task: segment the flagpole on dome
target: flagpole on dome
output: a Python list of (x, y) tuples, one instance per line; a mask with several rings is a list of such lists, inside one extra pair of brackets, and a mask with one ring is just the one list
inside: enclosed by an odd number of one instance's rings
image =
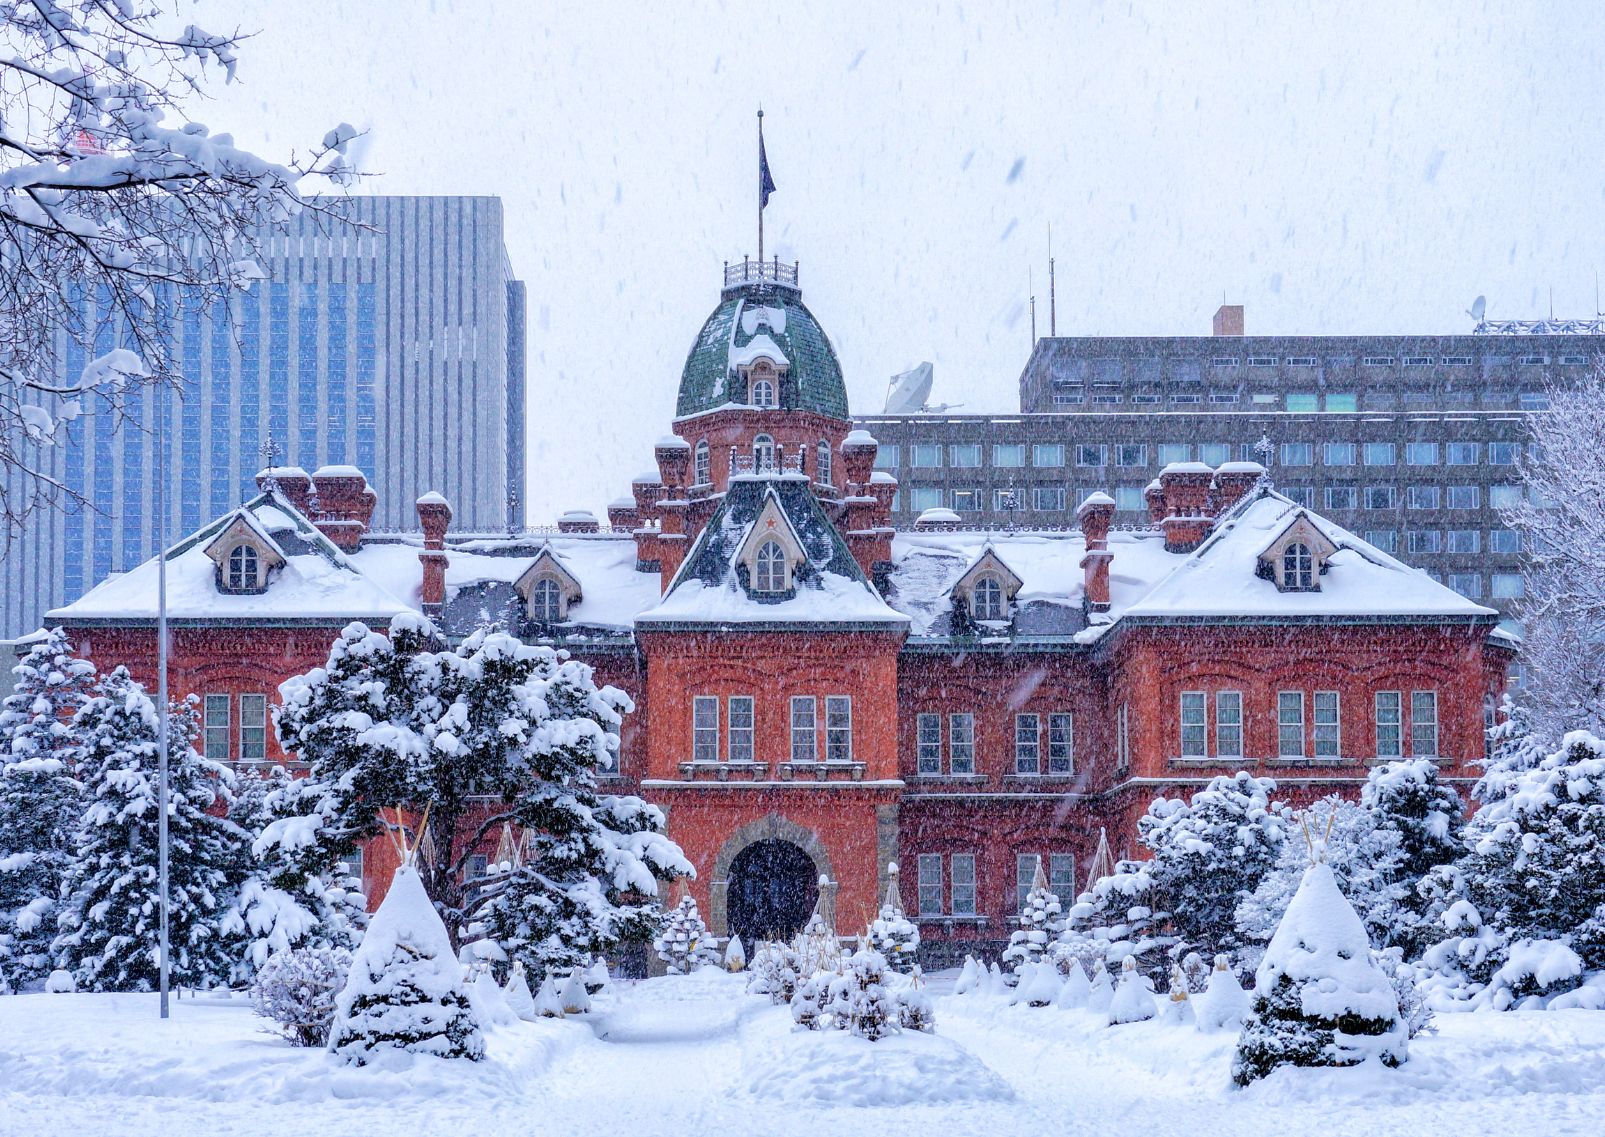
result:
[(763, 214), (769, 197), (776, 189), (768, 166), (763, 136), (763, 112), (761, 107), (757, 110), (759, 151), (758, 190), (759, 209), (758, 214), (758, 270), (759, 280), (763, 277), (764, 249)]

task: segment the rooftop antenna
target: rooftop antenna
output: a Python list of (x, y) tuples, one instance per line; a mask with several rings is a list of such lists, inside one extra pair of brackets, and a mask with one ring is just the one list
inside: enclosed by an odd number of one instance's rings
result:
[(1034, 274), (1028, 266), (1028, 290), (1030, 292), (1031, 342), (1033, 349), (1037, 341), (1034, 283)]
[(1481, 295), (1476, 297), (1467, 313), (1473, 320), (1477, 324), (1481, 325), (1484, 321), (1487, 303), (1485, 296)]
[(1055, 277), (1055, 264), (1052, 252), (1051, 231), (1051, 222), (1048, 227), (1048, 241), (1050, 284), (1050, 337), (1056, 337), (1056, 300)]

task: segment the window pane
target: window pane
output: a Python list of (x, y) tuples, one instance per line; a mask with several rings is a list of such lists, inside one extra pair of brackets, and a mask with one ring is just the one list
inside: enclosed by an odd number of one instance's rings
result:
[(1314, 392), (1289, 392), (1285, 398), (1286, 409), (1290, 412), (1314, 412), (1319, 409), (1318, 398)]
[(1102, 445), (1079, 445), (1077, 449), (1077, 465), (1083, 467), (1103, 467), (1106, 463), (1106, 448)]
[(851, 699), (847, 696), (827, 696), (826, 701), (826, 758), (830, 761), (850, 761), (852, 757), (852, 728)]
[(1068, 853), (1050, 854), (1048, 875), (1049, 887), (1059, 899), (1062, 913), (1067, 913), (1076, 898), (1074, 856)]
[(976, 914), (976, 888), (975, 859), (973, 854), (953, 854), (950, 859), (952, 894), (952, 914), (956, 916), (972, 916)]
[(1438, 730), (1436, 693), (1432, 691), (1413, 691), (1411, 695), (1411, 716), (1410, 729), (1412, 757), (1438, 757)]
[(1491, 552), (1506, 553), (1520, 553), (1520, 540), (1517, 531), (1504, 528), (1498, 528), (1489, 531), (1489, 547)]
[(1438, 509), (1440, 505), (1440, 487), (1436, 485), (1411, 485), (1408, 492), (1408, 508), (1413, 509)]
[(1067, 713), (1049, 714), (1049, 773), (1067, 775), (1073, 772), (1073, 725), (1072, 716)]
[(961, 468), (972, 468), (981, 466), (981, 447), (979, 443), (961, 443), (951, 445), (949, 449), (949, 461), (951, 466)]
[(918, 714), (917, 719), (917, 772), (922, 775), (937, 775), (941, 773), (941, 717), (936, 714)]
[(1414, 466), (1433, 466), (1439, 463), (1439, 448), (1436, 442), (1411, 442), (1406, 445), (1406, 464)]
[(895, 444), (883, 444), (878, 444), (875, 462), (875, 467), (881, 469), (895, 469), (899, 462), (899, 447)]
[(1198, 758), (1207, 756), (1206, 698), (1204, 692), (1182, 692), (1180, 698), (1181, 755), (1185, 757)]
[(1479, 444), (1475, 442), (1449, 442), (1446, 447), (1447, 464), (1452, 465), (1476, 465), (1479, 460)]
[(950, 772), (955, 775), (966, 775), (974, 773), (974, 727), (973, 715), (968, 713), (958, 713), (949, 715)]
[(1065, 488), (1061, 486), (1053, 487), (1045, 487), (1039, 486), (1033, 488), (1033, 508), (1040, 511), (1061, 512), (1066, 509), (1066, 499)]
[(1325, 411), (1336, 413), (1351, 413), (1357, 411), (1357, 395), (1352, 393), (1330, 393), (1325, 396)]
[(1340, 704), (1338, 691), (1316, 691), (1313, 696), (1314, 728), (1314, 751), (1317, 758), (1337, 758), (1340, 754)]
[(1115, 489), (1116, 509), (1123, 511), (1138, 512), (1146, 510), (1142, 487), (1121, 486)]
[(693, 760), (701, 762), (717, 762), (719, 735), (718, 727), (719, 709), (719, 698), (712, 696), (696, 696), (693, 701)]
[(1488, 500), (1489, 506), (1493, 508), (1513, 508), (1521, 504), (1523, 499), (1522, 486), (1512, 484), (1501, 484), (1489, 486)]
[(1284, 692), (1278, 693), (1278, 754), (1282, 757), (1298, 758), (1305, 755), (1303, 711), (1303, 692)]
[(939, 915), (942, 911), (942, 857), (938, 854), (920, 854), (917, 861), (918, 875), (918, 912), (922, 915)]
[(1146, 446), (1139, 444), (1119, 444), (1115, 448), (1116, 465), (1122, 467), (1139, 467), (1147, 464), (1146, 453)]
[(1501, 465), (1506, 466), (1515, 465), (1519, 452), (1519, 444), (1512, 442), (1490, 442), (1488, 448), (1488, 461), (1490, 465)]
[(1064, 448), (1062, 444), (1054, 443), (1047, 444), (1039, 443), (1032, 446), (1032, 466), (1040, 468), (1055, 468), (1064, 466)]
[(1017, 858), (1017, 874), (1015, 908), (1016, 913), (1024, 911), (1027, 897), (1032, 886), (1040, 860), (1037, 854), (1019, 854)]
[(1390, 510), (1396, 507), (1396, 488), (1392, 486), (1378, 486), (1372, 485), (1364, 487), (1363, 494), (1364, 507), (1369, 510)]
[(1402, 754), (1402, 704), (1401, 693), (1397, 691), (1378, 691), (1375, 696), (1376, 756), (1380, 759), (1399, 758)]
[(942, 448), (940, 444), (928, 443), (917, 443), (911, 446), (911, 466), (917, 468), (939, 468), (942, 464), (941, 460)]
[(791, 700), (791, 762), (814, 762), (817, 757), (816, 724), (816, 711), (815, 698), (811, 696), (794, 696)]
[(229, 761), (229, 733), (230, 697), (226, 694), (207, 694), (204, 699), (204, 743), (205, 757), (218, 762)]
[(1191, 445), (1186, 443), (1166, 443), (1158, 445), (1158, 463), (1163, 466), (1173, 463), (1190, 461), (1191, 455)]
[(993, 449), (993, 463), (994, 467), (1011, 468), (1023, 467), (1025, 463), (1025, 445), (1020, 443), (1011, 444), (994, 444)]
[(1039, 733), (1039, 716), (1034, 714), (1018, 714), (1016, 719), (1015, 762), (1015, 772), (1019, 774), (1040, 774)]
[(1356, 447), (1354, 443), (1338, 442), (1327, 442), (1324, 446), (1324, 463), (1329, 466), (1349, 466), (1355, 464)]
[(1305, 442), (1289, 442), (1281, 444), (1281, 463), (1285, 466), (1310, 466), (1313, 462), (1313, 443)]
[(1358, 488), (1354, 486), (1328, 486), (1325, 491), (1326, 497), (1326, 508), (1335, 510), (1352, 510), (1358, 508)]
[(1393, 443), (1379, 442), (1369, 442), (1364, 444), (1363, 451), (1364, 464), (1368, 466), (1393, 466), (1396, 462), (1396, 448)]
[(1512, 573), (1493, 573), (1490, 579), (1490, 593), (1493, 598), (1505, 599), (1522, 598), (1525, 592), (1524, 579), (1520, 574)]
[(240, 695), (240, 760), (250, 762), (259, 762), (265, 760), (266, 720), (266, 696), (259, 694)]
[(1230, 460), (1231, 449), (1229, 444), (1219, 443), (1205, 443), (1200, 445), (1200, 460), (1212, 466), (1218, 466)]
[(729, 700), (729, 760), (734, 761), (754, 761), (754, 698), (746, 696), (731, 696)]
[(918, 512), (941, 507), (942, 503), (942, 491), (940, 487), (934, 487), (918, 486), (911, 489), (910, 494), (911, 509)]
[(1367, 530), (1365, 534), (1365, 540), (1380, 550), (1391, 554), (1397, 551), (1397, 530)]
[(1237, 691), (1221, 691), (1216, 694), (1216, 757), (1239, 757), (1243, 756), (1242, 739), (1242, 693)]

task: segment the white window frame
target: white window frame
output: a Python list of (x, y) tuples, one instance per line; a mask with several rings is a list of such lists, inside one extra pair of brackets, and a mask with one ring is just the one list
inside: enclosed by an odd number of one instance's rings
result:
[(548, 623), (559, 621), (562, 617), (562, 593), (561, 586), (549, 577), (542, 577), (531, 584), (529, 608), (531, 618), (539, 622)]
[(752, 450), (753, 456), (754, 473), (761, 473), (774, 470), (776, 462), (776, 452), (773, 437), (766, 433), (760, 433), (754, 437)]
[(1208, 758), (1207, 693), (1200, 690), (1186, 690), (1179, 693), (1179, 729), (1180, 757), (1190, 759)]
[(942, 772), (942, 716), (938, 713), (921, 713), (916, 716), (916, 773), (921, 776), (939, 776)]
[(1439, 716), (1437, 690), (1411, 690), (1410, 709), (1410, 751), (1412, 757), (1440, 758)]
[(699, 440), (696, 444), (694, 450), (694, 476), (696, 486), (711, 484), (711, 450), (707, 440)]
[(820, 484), (831, 484), (833, 470), (832, 449), (829, 440), (822, 440), (818, 442), (816, 450), (817, 456), (815, 481)]
[(758, 378), (751, 382), (750, 392), (751, 406), (770, 409), (776, 408), (776, 386), (773, 380), (765, 378)]
[(1014, 775), (1036, 776), (1041, 774), (1041, 715), (1034, 713), (1017, 713), (1015, 717), (1014, 754)]
[[(1277, 691), (1277, 756), (1282, 760), (1307, 758), (1306, 724), (1304, 691)], [(1296, 749), (1288, 748), (1294, 737), (1296, 731)], [(1296, 711), (1296, 717), (1290, 716), (1289, 711)]]
[[(231, 699), (229, 694), (214, 692), (203, 695), (203, 736), (204, 756), (212, 761), (225, 762), (230, 761), (231, 717)], [(214, 714), (214, 710), (220, 710), (221, 720)]]
[(825, 757), (827, 761), (850, 762), (853, 758), (852, 700), (849, 695), (827, 695), (825, 699)]
[(795, 763), (813, 763), (818, 760), (817, 697), (808, 695), (791, 696), (789, 703), (790, 717), (790, 760)]
[(1117, 709), (1116, 720), (1116, 771), (1130, 770), (1131, 761), (1129, 703), (1123, 701)]
[(1403, 758), (1403, 692), (1398, 690), (1380, 690), (1374, 694), (1374, 714), (1376, 742), (1376, 758), (1381, 761)]
[(1050, 776), (1061, 777), (1072, 776), (1075, 771), (1074, 748), (1074, 718), (1071, 712), (1054, 712), (1047, 715), (1048, 738), (1046, 771)]
[(750, 762), (755, 760), (755, 698), (751, 696), (729, 696), (727, 700), (727, 750), (728, 760), (734, 762)]
[(967, 712), (957, 712), (948, 714), (950, 773), (956, 776), (974, 775), (975, 771), (975, 733), (974, 714)]
[(1069, 852), (1049, 853), (1048, 859), (1049, 863), (1047, 872), (1049, 888), (1059, 899), (1062, 912), (1068, 912), (1077, 897), (1074, 854)]
[(1313, 693), (1312, 705), (1313, 717), (1313, 756), (1317, 759), (1329, 759), (1336, 760), (1341, 757), (1341, 693), (1334, 690), (1318, 690)]
[(1041, 854), (1016, 854), (1016, 873), (1014, 914), (1018, 915), (1024, 911), (1027, 898), (1032, 887), (1037, 869), (1041, 865)]
[(709, 695), (693, 696), (692, 717), (692, 760), (696, 762), (716, 762), (719, 757), (719, 732), (720, 701), (717, 696)]
[(943, 914), (943, 903), (944, 888), (942, 858), (941, 854), (919, 854), (917, 858), (917, 909), (920, 916), (939, 916)]
[[(1244, 736), (1243, 693), (1239, 690), (1228, 689), (1217, 691), (1215, 697), (1215, 757), (1239, 759), (1244, 757)], [(1235, 743), (1229, 740), (1235, 735)]]
[(976, 581), (972, 589), (973, 618), (979, 621), (1000, 621), (1007, 618), (1007, 603), (1001, 583), (993, 575), (981, 575)]
[(956, 917), (974, 917), (977, 913), (977, 869), (975, 853), (951, 854), (949, 859), (951, 894), (951, 914)]
[(239, 697), (239, 757), (241, 762), (262, 762), (266, 760), (267, 722), (267, 695), (259, 693), (242, 693)]
[(756, 592), (771, 593), (784, 593), (788, 587), (789, 563), (784, 549), (778, 540), (769, 537), (760, 544), (753, 557), (752, 589)]

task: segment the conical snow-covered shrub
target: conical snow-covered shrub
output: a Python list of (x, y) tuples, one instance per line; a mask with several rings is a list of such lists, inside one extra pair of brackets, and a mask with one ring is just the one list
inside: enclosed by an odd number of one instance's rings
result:
[(548, 1018), (563, 1018), (564, 1013), (557, 986), (551, 973), (549, 971), (543, 979), (535, 999), (535, 1009), (538, 1016)]
[(972, 955), (967, 954), (954, 986), (954, 995), (964, 995), (974, 992), (981, 983), (983, 972)]
[(1406, 1058), (1407, 1033), (1390, 980), (1373, 962), (1368, 938), (1361, 920), (1342, 893), (1329, 866), (1323, 860), (1310, 866), (1268, 947), (1256, 975), (1253, 1009), (1242, 1029), (1233, 1066), (1233, 1080), (1245, 1086), (1281, 1065), (1348, 1066), (1373, 1057), (1392, 1067)]
[(476, 966), (474, 978), (468, 989), (471, 1003), (476, 1017), (481, 1024), (501, 1026), (510, 1025), (517, 1021), (517, 1017), (491, 972), (488, 964), (482, 962)]
[(724, 954), (723, 960), (725, 968), (728, 972), (735, 973), (743, 971), (746, 967), (746, 954), (740, 938), (733, 935), (730, 939)]
[(1168, 995), (1160, 1010), (1160, 1017), (1162, 1021), (1176, 1025), (1193, 1025), (1197, 1019), (1190, 997), (1186, 975), (1180, 964), (1173, 964), (1171, 968)]
[(695, 899), (687, 893), (665, 917), (653, 945), (659, 959), (665, 962), (669, 974), (687, 974), (700, 966), (714, 962), (716, 958), (706, 926), (701, 918)]
[(374, 914), (353, 959), (350, 978), (336, 1001), (336, 1013), (328, 1048), (355, 1065), (364, 1065), (391, 1050), (477, 1060), (485, 1056), (482, 1034), (461, 980), (461, 971), (443, 923), (428, 898), (418, 873), (409, 863), (398, 868), (383, 902)]
[(794, 1022), (810, 1030), (819, 1030), (822, 1026), (823, 1007), (827, 995), (830, 976), (825, 973), (818, 973), (798, 983), (789, 1004)]
[(1205, 1031), (1228, 1029), (1239, 1030), (1251, 1011), (1251, 999), (1239, 982), (1227, 956), (1222, 954), (1215, 956), (1214, 970), (1210, 973), (1206, 989), (1197, 1001), (1196, 1018), (1198, 1029)]
[(916, 925), (906, 917), (901, 902), (899, 887), (899, 870), (896, 861), (888, 864), (889, 883), (887, 893), (876, 920), (870, 925), (868, 937), (869, 945), (882, 954), (892, 970), (907, 974), (913, 971), (921, 938)]
[(1086, 1004), (1087, 1008), (1095, 1013), (1104, 1014), (1109, 1010), (1114, 992), (1113, 982), (1108, 971), (1103, 962), (1099, 961), (1095, 965)]
[(599, 956), (594, 960), (586, 971), (584, 978), (587, 992), (593, 995), (607, 987), (611, 981), (606, 960)]
[(877, 1040), (898, 1030), (898, 1003), (885, 984), (887, 966), (884, 957), (871, 948), (861, 948), (848, 958), (844, 970), (848, 993), (847, 1028), (853, 1035), (872, 1041)]
[(912, 973), (910, 985), (897, 993), (898, 1024), (902, 1029), (925, 1033), (934, 1033), (935, 1027), (933, 1005), (925, 986), (921, 969), (916, 965)]
[(1084, 1008), (1087, 1004), (1091, 989), (1091, 984), (1078, 959), (1071, 959), (1069, 975), (1063, 981), (1057, 1001), (1058, 1005), (1067, 1009)]
[(1136, 968), (1134, 958), (1128, 956), (1122, 966), (1121, 980), (1111, 999), (1108, 1010), (1108, 1021), (1111, 1026), (1149, 1020), (1157, 1015), (1157, 1008), (1146, 979)]
[(538, 1017), (533, 996), (530, 990), (522, 961), (515, 961), (512, 966), (510, 975), (506, 986), (503, 990), (503, 995), (509, 1007), (520, 1020), (533, 1021)]
[(577, 968), (572, 971), (559, 989), (559, 999), (564, 1015), (588, 1013), (591, 1008), (590, 998), (585, 984), (583, 971)]
[(1057, 895), (1050, 890), (1039, 858), (1032, 885), (1019, 917), (1019, 927), (1011, 934), (1009, 945), (1003, 954), (1003, 962), (1023, 977), (1025, 965), (1038, 963), (1043, 957), (1048, 941), (1061, 930), (1060, 912), (1061, 906)]
[(1056, 968), (1051, 962), (1042, 961), (1032, 970), (1028, 981), (1023, 978), (1020, 984), (1021, 1001), (1032, 1007), (1045, 1007), (1055, 1002), (1059, 995), (1062, 984)]

